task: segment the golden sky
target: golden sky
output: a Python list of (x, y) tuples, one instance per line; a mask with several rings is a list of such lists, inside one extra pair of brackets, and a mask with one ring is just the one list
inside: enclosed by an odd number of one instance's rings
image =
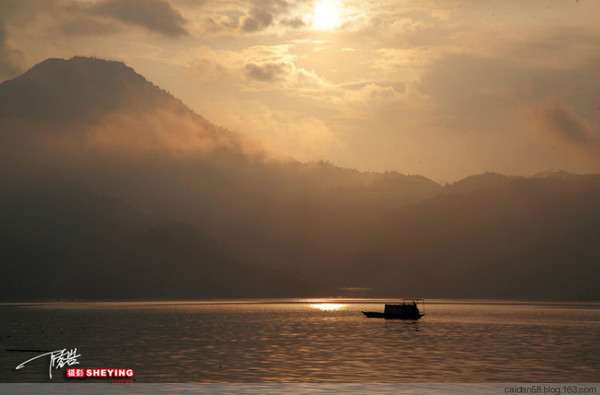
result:
[(163, 0), (0, 0), (0, 80), (12, 78), (48, 57), (92, 56), (123, 61), (214, 123), (246, 135), (276, 153), (305, 161), (321, 159), (363, 170), (393, 170), (410, 174), (421, 174), (438, 181), (450, 181), (487, 170), (524, 176), (556, 167), (573, 172), (600, 172), (600, 2), (593, 0), (410, 0), (225, 1)]

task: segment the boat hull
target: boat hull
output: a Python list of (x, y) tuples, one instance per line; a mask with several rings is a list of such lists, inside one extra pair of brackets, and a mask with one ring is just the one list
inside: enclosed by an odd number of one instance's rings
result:
[(379, 312), (366, 312), (364, 311), (362, 312), (366, 317), (371, 318), (375, 318), (394, 319), (417, 320), (421, 318), (424, 314), (417, 313), (415, 314), (394, 314)]

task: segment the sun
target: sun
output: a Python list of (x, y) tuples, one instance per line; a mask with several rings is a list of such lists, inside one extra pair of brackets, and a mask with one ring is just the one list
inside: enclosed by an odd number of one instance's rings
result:
[(335, 28), (339, 23), (339, 11), (338, 6), (336, 1), (330, 0), (321, 0), (315, 5), (314, 12), (312, 27), (318, 30), (331, 30)]

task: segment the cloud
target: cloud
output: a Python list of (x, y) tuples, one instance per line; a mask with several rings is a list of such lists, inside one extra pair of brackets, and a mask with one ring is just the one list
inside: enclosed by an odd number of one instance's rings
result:
[(392, 86), (385, 86), (374, 83), (369, 83), (355, 90), (349, 90), (344, 94), (344, 98), (347, 102), (358, 103), (359, 105), (363, 105), (373, 101), (395, 101), (402, 97), (402, 93), (400, 92)]
[(63, 34), (73, 36), (98, 36), (112, 34), (119, 32), (122, 28), (118, 24), (111, 21), (99, 18), (82, 13), (76, 18), (71, 18), (63, 22), (59, 28)]
[(406, 117), (409, 113), (414, 114), (428, 108), (430, 109), (428, 99), (411, 86), (400, 83), (384, 82), (366, 82), (364, 83), (340, 86), (341, 94), (331, 98), (336, 111), (344, 117), (350, 119), (370, 119), (383, 117), (387, 118), (391, 116), (395, 117), (399, 116)]
[[(281, 88), (303, 89), (319, 88), (319, 89), (331, 87), (331, 84), (317, 75), (314, 71), (310, 71), (296, 66), (292, 61), (287, 60), (283, 61), (258, 63), (247, 63), (244, 68), (247, 81), (256, 81), (260, 83), (278, 83)], [(245, 88), (258, 89), (258, 86), (247, 87)], [(301, 94), (297, 91), (293, 92), (297, 95)]]
[[(202, 35), (215, 36), (213, 35), (236, 36), (257, 33), (267, 29), (278, 24), (289, 26), (299, 24), (290, 15), (290, 10), (295, 5), (283, 0), (255, 0), (248, 3), (240, 2), (229, 3), (217, 2), (212, 3), (204, 7), (202, 14), (191, 12), (197, 16), (193, 19), (203, 21), (197, 26), (197, 32)], [(287, 23), (282, 23), (283, 19)]]
[[(9, 78), (20, 70), (48, 57), (68, 57), (79, 54), (124, 60), (134, 65), (150, 79), (167, 88), (210, 119), (226, 120), (230, 101), (256, 100), (274, 111), (293, 109), (323, 122), (356, 151), (346, 157), (346, 165), (367, 168), (411, 169), (429, 174), (456, 172), (450, 177), (489, 169), (518, 172), (526, 161), (526, 173), (549, 167), (569, 167), (559, 156), (574, 158), (573, 146), (584, 146), (586, 136), (594, 135), (600, 122), (597, 43), (600, 32), (597, 19), (600, 3), (551, 1), (522, 5), (516, 0), (476, 6), (471, 2), (444, 0), (416, 2), (340, 0), (338, 28), (324, 33), (310, 28), (316, 0), (254, 0), (226, 1), (164, 0), (0, 0), (0, 20), (5, 23), (0, 35), (0, 78)], [(406, 147), (404, 155), (423, 147), (425, 160), (446, 151), (449, 163), (421, 171), (392, 151)], [(451, 156), (462, 156), (463, 148), (482, 159), (477, 163), (467, 157), (461, 170)], [(531, 132), (531, 118), (544, 137)], [(340, 151), (335, 151), (330, 160), (340, 161)], [(555, 97), (560, 104), (544, 102), (548, 97)], [(158, 36), (180, 37), (176, 43)]]
[(231, 110), (222, 121), (227, 124), (229, 128), (239, 133), (246, 139), (265, 148), (272, 156), (281, 158), (289, 156), (302, 161), (321, 160), (330, 157), (331, 151), (341, 147), (341, 143), (329, 124), (315, 117), (301, 112), (281, 110), (277, 110), (272, 107), (253, 101), (227, 102)]
[(243, 141), (236, 135), (207, 123), (198, 121), (190, 114), (182, 114), (162, 109), (157, 109), (142, 116), (129, 114), (125, 112), (113, 112), (104, 117), (102, 122), (92, 124), (86, 129), (81, 141), (76, 141), (74, 149), (91, 149), (92, 151), (125, 152), (129, 155), (154, 153), (158, 152), (178, 155), (192, 153), (206, 153), (219, 149), (227, 148), (242, 152), (243, 148)]
[(239, 82), (246, 84), (248, 80), (266, 81), (273, 80), (277, 74), (292, 63), (293, 56), (288, 53), (290, 47), (286, 45), (263, 46), (259, 45), (246, 48), (240, 51), (217, 49), (204, 45), (195, 48), (188, 54), (191, 70), (195, 77), (204, 80), (212, 81), (216, 78), (223, 79), (230, 82)]
[(188, 32), (185, 27), (187, 22), (180, 12), (168, 2), (164, 0), (103, 0), (93, 5), (91, 9), (92, 13), (109, 17), (114, 18), (123, 22), (144, 27), (152, 31), (171, 37), (176, 37), (188, 35)]
[(571, 108), (564, 103), (556, 99), (552, 99), (540, 105), (534, 106), (532, 110), (533, 119), (538, 129), (544, 136), (559, 139), (559, 140), (581, 148), (588, 148), (590, 144), (597, 145), (599, 136), (597, 131), (590, 122), (581, 117)]
[(169, 37), (176, 37), (188, 35), (186, 27), (187, 21), (179, 10), (167, 0), (100, 0), (92, 1), (70, 0), (49, 1), (31, 0), (4, 0), (0, 5), (0, 18), (13, 29), (20, 30), (25, 26), (29, 29), (43, 29), (51, 40), (56, 31), (71, 37), (88, 36), (100, 36), (118, 33), (124, 30), (129, 26), (140, 26)]
[(242, 31), (247, 32), (254, 32), (265, 28), (270, 26), (273, 22), (273, 15), (268, 11), (264, 9), (257, 8), (253, 8), (248, 15), (246, 15), (240, 18), (240, 27)]
[(2, 0), (0, 3), (0, 20), (7, 24), (12, 24), (21, 27), (28, 24), (30, 22), (36, 17), (48, 12), (52, 13), (57, 9), (62, 7), (68, 1), (74, 1), (72, 0), (51, 1), (35, 0)]
[(39, 34), (39, 28), (43, 29), (44, 35), (50, 40), (57, 39), (54, 35), (57, 31), (72, 37), (110, 34), (120, 30), (118, 24), (90, 12), (93, 4), (81, 2), (76, 0), (45, 1), (33, 0), (5, 0), (0, 2), (0, 24), (4, 23), (5, 27), (9, 27), (12, 32), (18, 33), (27, 29), (35, 35)]
[(196, 79), (212, 82), (218, 79), (221, 83), (235, 86), (242, 91), (254, 91), (280, 89), (293, 89), (293, 94), (299, 96), (302, 92), (298, 89), (308, 89), (332, 87), (331, 83), (321, 77), (314, 71), (299, 67), (295, 63), (296, 55), (290, 52), (291, 45), (284, 45), (262, 46), (251, 46), (241, 51), (219, 50), (206, 46), (197, 47), (189, 55), (190, 70)]
[(4, 25), (0, 21), (0, 80), (9, 79), (14, 77), (23, 71), (24, 59), (23, 53), (12, 46), (9, 40), (8, 33)]
[(296, 17), (292, 18), (286, 18), (281, 20), (280, 23), (283, 25), (288, 26), (292, 28), (297, 28), (304, 27), (306, 24), (302, 18), (300, 17)]
[(272, 63), (258, 64), (252, 63), (246, 64), (245, 68), (248, 78), (266, 82), (268, 81), (272, 81), (284, 78), (288, 74), (294, 69), (289, 63), (279, 62), (281, 63)]
[(13, 28), (23, 26), (29, 23), (38, 10), (50, 7), (49, 2), (40, 2), (39, 5), (30, 1), (23, 0), (19, 1), (15, 0), (4, 0), (0, 2), (0, 81), (16, 77), (19, 74), (25, 69), (25, 56), (12, 39)]
[[(574, 105), (566, 102), (561, 98), (555, 97), (548, 97), (537, 102), (529, 103), (522, 106), (520, 113), (524, 120), (528, 122), (528, 135), (538, 147), (538, 150), (545, 150), (546, 168), (564, 168), (579, 172), (597, 171), (597, 166), (600, 160), (600, 123), (594, 120), (593, 113), (587, 113)], [(531, 151), (530, 155), (535, 155), (535, 151)]]

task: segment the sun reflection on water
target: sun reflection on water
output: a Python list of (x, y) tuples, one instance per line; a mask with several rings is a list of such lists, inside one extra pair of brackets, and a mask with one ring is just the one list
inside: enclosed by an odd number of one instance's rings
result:
[(329, 311), (340, 310), (343, 306), (344, 308), (344, 304), (326, 303), (316, 303), (310, 305), (312, 308), (324, 311)]

